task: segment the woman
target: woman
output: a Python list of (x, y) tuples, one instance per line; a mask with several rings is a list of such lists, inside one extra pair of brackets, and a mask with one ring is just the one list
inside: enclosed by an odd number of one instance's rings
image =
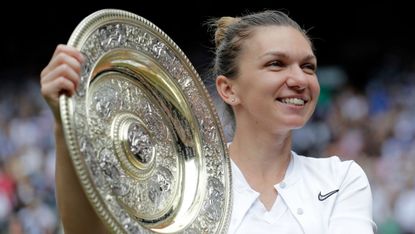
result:
[[(366, 176), (361, 167), (352, 161), (341, 161), (336, 156), (318, 159), (300, 156), (291, 150), (291, 130), (302, 127), (310, 118), (315, 108), (319, 94), (319, 86), (316, 74), (317, 61), (313, 51), (311, 42), (304, 30), (284, 13), (277, 11), (265, 11), (236, 18), (222, 17), (214, 23), (216, 30), (215, 34), (216, 52), (214, 72), (218, 94), (231, 109), (235, 119), (235, 133), (229, 148), (232, 165), (234, 198), (229, 233), (373, 233), (374, 224), (372, 220), (372, 201), (370, 187)], [(72, 166), (64, 141), (58, 107), (58, 97), (63, 91), (72, 96), (79, 82), (80, 69), (83, 59), (78, 50), (59, 44), (50, 62), (41, 73), (42, 93), (55, 115), (57, 155), (56, 180), (58, 205), (66, 233), (99, 233), (105, 231), (102, 224), (95, 214), (83, 193)]]

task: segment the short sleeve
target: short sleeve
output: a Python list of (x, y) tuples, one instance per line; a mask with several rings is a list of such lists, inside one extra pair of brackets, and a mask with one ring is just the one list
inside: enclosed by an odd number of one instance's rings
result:
[(373, 234), (376, 229), (376, 225), (372, 219), (372, 198), (371, 189), (366, 174), (358, 164), (353, 161), (351, 161), (348, 165), (339, 189), (339, 193), (329, 221), (329, 233), (332, 234), (352, 233), (367, 234)]

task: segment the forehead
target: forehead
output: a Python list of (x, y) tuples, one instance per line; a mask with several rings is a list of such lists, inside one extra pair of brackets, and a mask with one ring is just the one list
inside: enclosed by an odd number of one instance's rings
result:
[(289, 55), (293, 55), (306, 56), (314, 54), (311, 47), (311, 43), (307, 37), (301, 32), (294, 28), (289, 26), (262, 26), (254, 29), (251, 34), (249, 38), (243, 43), (242, 50), (242, 54), (254, 56), (260, 56), (271, 51), (285, 53)]

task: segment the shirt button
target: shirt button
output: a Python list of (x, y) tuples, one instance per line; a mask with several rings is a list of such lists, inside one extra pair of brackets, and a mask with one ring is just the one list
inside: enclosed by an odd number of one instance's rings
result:
[(298, 216), (299, 215), (302, 215), (304, 212), (302, 208), (298, 208), (297, 211)]
[(280, 185), (281, 188), (285, 188), (286, 187), (286, 183), (285, 182), (281, 182)]

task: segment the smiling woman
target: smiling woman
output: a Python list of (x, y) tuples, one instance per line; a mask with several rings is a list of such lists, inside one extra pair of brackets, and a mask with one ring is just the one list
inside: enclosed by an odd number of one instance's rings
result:
[(316, 73), (317, 63), (310, 40), (302, 29), (284, 13), (277, 11), (266, 11), (236, 18), (224, 17), (214, 22), (216, 29), (216, 54), (214, 71), (216, 78), (216, 85), (219, 96), (232, 109), (236, 124), (233, 140), (229, 145), (230, 156), (232, 160), (233, 188), (235, 195), (229, 233), (268, 233), (277, 231), (281, 233), (373, 233), (371, 190), (366, 175), (357, 163), (350, 161), (341, 161), (335, 156), (318, 159), (301, 156), (291, 150), (292, 142), (291, 138), (292, 130), (304, 126), (314, 112), (320, 91)]
[[(275, 133), (301, 127), (309, 119), (315, 108), (319, 93), (319, 86), (316, 74), (317, 62), (309, 42), (300, 31), (288, 26), (257, 27), (246, 43), (250, 46), (242, 46), (238, 61), (238, 75), (237, 79), (228, 78), (223, 75), (219, 75), (217, 80), (220, 94), (226, 102), (228, 97), (234, 97), (237, 101), (229, 103), (234, 109), (237, 125), (250, 126), (267, 130), (275, 129)], [(248, 122), (258, 122), (255, 125)]]
[[(225, 17), (211, 21), (215, 31), (216, 51), (213, 70), (218, 94), (231, 109), (234, 114), (236, 126), (234, 136), (229, 146), (233, 183), (232, 209), (228, 233), (372, 233), (375, 225), (372, 219), (372, 201), (370, 185), (364, 172), (358, 164), (353, 161), (342, 161), (336, 156), (318, 159), (301, 156), (292, 151), (292, 131), (305, 125), (314, 111), (319, 94), (319, 86), (316, 73), (317, 63), (311, 41), (303, 29), (282, 11), (264, 11), (237, 17)], [(59, 208), (66, 233), (104, 233), (105, 228), (89, 204), (76, 177), (75, 171), (69, 160), (69, 153), (64, 141), (60, 119), (58, 98), (62, 91), (74, 96), (80, 83), (82, 66), (85, 62), (84, 56), (76, 49), (66, 45), (60, 45), (41, 74), (42, 93), (55, 115), (57, 152), (57, 189)]]

